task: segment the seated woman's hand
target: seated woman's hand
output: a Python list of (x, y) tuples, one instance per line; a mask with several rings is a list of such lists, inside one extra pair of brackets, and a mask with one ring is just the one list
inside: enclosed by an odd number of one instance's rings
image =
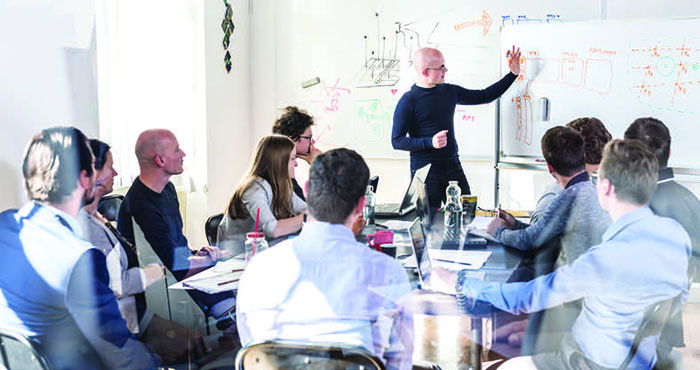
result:
[(199, 250), (197, 251), (196, 256), (206, 256), (210, 258), (212, 263), (216, 262), (217, 261), (222, 257), (226, 257), (222, 251), (216, 247), (210, 246), (204, 246)]

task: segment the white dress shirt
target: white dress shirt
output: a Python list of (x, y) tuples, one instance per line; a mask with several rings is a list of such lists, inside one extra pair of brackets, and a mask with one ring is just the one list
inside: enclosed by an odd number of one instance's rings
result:
[(320, 222), (308, 222), (298, 237), (283, 242), (255, 256), (244, 272), (239, 285), (237, 319), (240, 338), (243, 345), (263, 340), (276, 339), (340, 343), (364, 347), (386, 361), (387, 368), (410, 369), (413, 349), (413, 321), (408, 302), (410, 287), (406, 273), (395, 260), (356, 241), (350, 229), (343, 225)]

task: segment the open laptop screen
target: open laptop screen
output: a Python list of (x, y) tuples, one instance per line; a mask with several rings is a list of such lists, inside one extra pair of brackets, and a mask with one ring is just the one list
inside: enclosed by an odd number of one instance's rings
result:
[(417, 178), (416, 181), (417, 190), (416, 209), (417, 214), (426, 230), (430, 230), (431, 222), (432, 222), (430, 213), (430, 209), (427, 196), (427, 188), (423, 181), (419, 178)]
[(409, 186), (400, 206), (400, 210), (412, 208), (416, 201), (419, 195), (420, 188), (424, 183), (428, 173), (431, 165), (429, 164), (417, 170), (410, 182)]
[(424, 230), (419, 218), (416, 218), (409, 229), (409, 236), (411, 239), (413, 251), (416, 261), (417, 269), (421, 285), (424, 285), (429, 278), (431, 269), (431, 264), (428, 252), (428, 248), (425, 235)]

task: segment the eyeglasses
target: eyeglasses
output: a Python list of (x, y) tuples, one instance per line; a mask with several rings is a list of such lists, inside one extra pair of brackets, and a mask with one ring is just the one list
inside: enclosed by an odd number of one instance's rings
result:
[(433, 68), (429, 67), (425, 68), (427, 70), (444, 71), (448, 69), (446, 67), (444, 64), (442, 65), (441, 66), (437, 68)]
[(312, 140), (312, 135), (308, 136), (299, 136), (300, 140), (302, 138), (307, 140), (310, 141)]

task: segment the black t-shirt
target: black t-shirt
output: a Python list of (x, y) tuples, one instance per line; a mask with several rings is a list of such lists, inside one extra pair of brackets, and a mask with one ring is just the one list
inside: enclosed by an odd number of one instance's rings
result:
[[(183, 223), (179, 208), (179, 203), (174, 185), (169, 181), (160, 194), (145, 186), (137, 176), (125, 197), (119, 210), (118, 229), (125, 238), (135, 244), (132, 218), (138, 223), (146, 239), (163, 263), (178, 281), (182, 280), (187, 275), (189, 268), (188, 257), (191, 255), (187, 240), (182, 231)], [(205, 313), (215, 304), (224, 299), (232, 297), (232, 293), (209, 294), (193, 290), (187, 290), (195, 301)], [(130, 250), (126, 248), (129, 259), (129, 267), (138, 266), (137, 256)]]

